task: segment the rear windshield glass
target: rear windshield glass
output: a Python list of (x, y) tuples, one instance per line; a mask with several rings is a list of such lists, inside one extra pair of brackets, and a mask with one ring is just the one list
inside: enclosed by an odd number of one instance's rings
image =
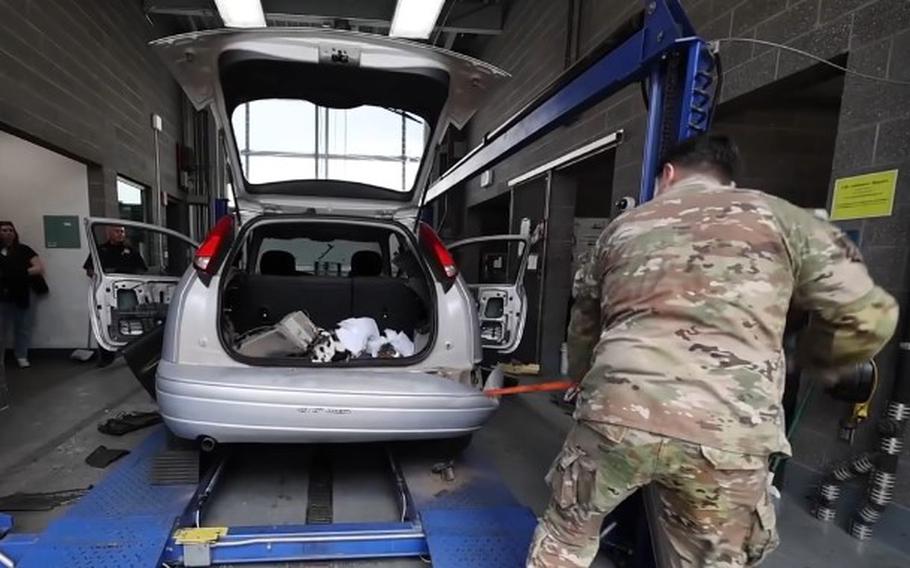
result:
[(238, 105), (232, 113), (232, 124), (245, 178), (252, 184), (302, 180), (332, 180), (361, 183), (399, 192), (411, 192), (424, 152), (428, 130), (426, 122), (419, 116), (395, 109), (366, 105), (344, 109), (319, 106), (305, 100), (289, 99), (261, 99)]
[(294, 274), (348, 276), (351, 271), (352, 260), (358, 252), (361, 259), (370, 256), (377, 268), (377, 275), (382, 272), (388, 272), (382, 261), (383, 253), (380, 243), (376, 242), (338, 239), (327, 242), (314, 240), (307, 238), (264, 238), (260, 246), (258, 266), (261, 272), (271, 272), (271, 266), (283, 262), (289, 267), (293, 264)]

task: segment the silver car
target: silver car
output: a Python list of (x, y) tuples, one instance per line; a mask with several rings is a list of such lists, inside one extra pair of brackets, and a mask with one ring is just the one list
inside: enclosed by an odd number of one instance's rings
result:
[[(483, 350), (514, 352), (524, 328), (526, 299), (522, 284), (529, 248), (527, 234), (474, 238), (445, 247), (429, 225), (419, 221), (420, 205), (434, 166), (430, 157), (448, 126), (462, 127), (504, 73), (484, 63), (432, 47), (380, 37), (318, 29), (194, 32), (153, 43), (197, 109), (211, 108), (224, 147), (236, 211), (221, 218), (200, 246), (178, 233), (138, 222), (95, 218), (87, 221), (94, 275), (90, 303), (98, 344), (113, 351), (131, 343), (127, 360), (157, 399), (165, 424), (177, 437), (214, 443), (353, 442), (467, 437), (482, 426), (498, 407), (498, 400), (483, 393), (502, 384), (502, 373), (481, 371)], [(325, 361), (294, 353), (251, 354), (248, 343), (281, 326), (289, 314), (304, 314), (317, 328), (330, 331), (349, 318), (371, 318), (380, 330), (405, 335), (410, 346), (389, 356), (335, 357)]]

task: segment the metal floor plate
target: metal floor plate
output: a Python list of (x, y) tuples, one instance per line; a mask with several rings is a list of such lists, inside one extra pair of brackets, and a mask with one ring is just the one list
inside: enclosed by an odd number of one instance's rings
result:
[(441, 509), (421, 512), (421, 517), (434, 568), (518, 568), (524, 566), (536, 522), (529, 509), (521, 506), (508, 507), (456, 509), (447, 510)]
[(537, 519), (530, 510), (518, 503), (492, 465), (481, 458), (474, 449), (469, 448), (455, 464), (455, 481), (447, 482), (437, 475), (428, 474), (432, 466), (429, 462), (406, 463), (403, 467), (408, 486), (425, 532), (434, 568), (523, 568)]
[(23, 568), (65, 567), (70, 568), (133, 568), (156, 566), (177, 516), (182, 512), (196, 488), (195, 484), (157, 486), (150, 483), (154, 457), (166, 447), (163, 428), (159, 428), (128, 456), (99, 484), (42, 533), (37, 543), (28, 549), (17, 566)]

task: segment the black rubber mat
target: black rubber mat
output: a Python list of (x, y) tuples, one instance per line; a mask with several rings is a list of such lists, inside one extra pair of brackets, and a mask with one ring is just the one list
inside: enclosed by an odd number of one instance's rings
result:
[(151, 474), (151, 484), (156, 485), (198, 484), (199, 480), (199, 454), (194, 450), (167, 450), (157, 456), (153, 464)]
[(308, 472), (309, 476), (306, 520), (307, 524), (330, 524), (333, 520), (333, 480), (331, 458), (330, 454), (324, 449), (317, 449), (313, 454)]
[(108, 448), (104, 445), (100, 445), (85, 459), (85, 463), (93, 467), (102, 469), (131, 452), (124, 449)]
[(92, 487), (85, 488), (42, 493), (17, 493), (0, 497), (0, 511), (8, 512), (17, 511), (48, 511), (60, 506), (68, 504), (77, 500), (87, 493)]
[(163, 420), (157, 412), (128, 412), (107, 420), (98, 425), (98, 431), (105, 434), (118, 436), (159, 423)]

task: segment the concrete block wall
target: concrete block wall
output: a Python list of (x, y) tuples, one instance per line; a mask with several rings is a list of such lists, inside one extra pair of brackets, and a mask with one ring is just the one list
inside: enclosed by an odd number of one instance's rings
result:
[[(571, 6), (569, 0), (518, 0), (510, 6), (505, 23), (505, 33), (492, 38), (480, 54), (480, 58), (502, 68), (512, 74), (512, 80), (493, 96), (493, 102), (481, 109), (471, 122), (468, 131), (469, 146), (475, 146), (484, 135), (520, 109), (576, 60), (608, 35), (635, 12), (638, 3), (579, 0), (580, 17), (574, 31), (570, 35), (568, 23)], [(637, 87), (633, 92), (639, 97), (636, 101), (628, 96), (633, 90), (628, 90), (590, 109), (571, 123), (558, 129), (494, 169), (495, 183), (490, 187), (481, 189), (476, 179), (466, 183), (468, 204), (475, 204), (507, 190), (506, 184), (508, 180), (540, 164), (627, 125), (627, 120), (645, 112)], [(632, 132), (632, 139), (626, 139), (624, 146), (633, 146), (636, 142)], [(577, 53), (572, 53), (570, 45), (578, 44)]]
[[(682, 0), (698, 32), (707, 39), (738, 37), (779, 42), (825, 58), (846, 57), (847, 66), (854, 71), (910, 82), (910, 68), (905, 64), (910, 51), (910, 3), (905, 0)], [(832, 169), (827, 183), (829, 192), (835, 178), (895, 168), (900, 170), (895, 209), (892, 217), (843, 223), (844, 227), (860, 231), (863, 251), (874, 277), (906, 304), (909, 289), (907, 232), (910, 225), (910, 89), (847, 75), (838, 120)], [(567, 45), (572, 45), (568, 23), (570, 0), (516, 0), (510, 7), (503, 34), (492, 39), (479, 56), (510, 71), (515, 79), (496, 96), (497, 101), (476, 116), (469, 128), (471, 146), (565, 69)], [(638, 194), (645, 114), (638, 85), (626, 88), (494, 169), (496, 184), (481, 190), (475, 180), (466, 184), (467, 203), (475, 204), (506, 190), (506, 180), (617, 128), (625, 129), (625, 139), (616, 152), (613, 198)], [(818, 62), (774, 47), (724, 41), (721, 46), (725, 75), (721, 101), (727, 102), (814, 65)], [(819, 471), (828, 463), (869, 444), (876, 435), (867, 427), (861, 432), (852, 448), (836, 441), (837, 421), (845, 412), (823, 395), (817, 397), (795, 442), (796, 460)], [(580, 0), (581, 19), (574, 32), (580, 55), (597, 44), (644, 4), (638, 0)], [(875, 408), (880, 411), (894, 380), (894, 344), (881, 355), (882, 382)], [(910, 505), (910, 474), (900, 476), (897, 501)], [(910, 472), (910, 462), (904, 461), (903, 471)]]
[(736, 182), (742, 187), (756, 188), (786, 199), (802, 207), (823, 208), (827, 206), (828, 184), (831, 173), (832, 157), (836, 139), (839, 110), (837, 106), (819, 104), (808, 100), (777, 105), (774, 100), (781, 92), (733, 112), (719, 112), (714, 122), (714, 130), (730, 135), (737, 143), (743, 158), (743, 166)]
[[(116, 176), (120, 174), (151, 187), (154, 183), (154, 150), (150, 116), (153, 112), (162, 116), (164, 124), (160, 145), (162, 189), (177, 189), (175, 143), (181, 140), (181, 94), (177, 85), (146, 44), (149, 40), (169, 34), (167, 30), (146, 19), (139, 2), (95, 0), (11, 0), (0, 3), (0, 118), (0, 127), (90, 164), (89, 186), (90, 210), (93, 215), (116, 215)], [(4, 194), (15, 188), (3, 188)]]

